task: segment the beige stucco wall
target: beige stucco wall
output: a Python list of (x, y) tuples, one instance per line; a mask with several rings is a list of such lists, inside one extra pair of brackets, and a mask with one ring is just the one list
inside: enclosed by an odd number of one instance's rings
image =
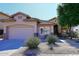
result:
[[(25, 15), (19, 14), (15, 16), (14, 15), (14, 19), (19, 22), (21, 22), (25, 19), (27, 19)], [(20, 17), (22, 18), (19, 18)]]
[[(8, 27), (13, 25), (17, 26), (15, 25), (23, 25), (32, 26), (34, 30), (34, 33), (38, 33), (39, 32), (40, 34), (40, 28), (48, 29), (50, 31), (47, 33), (52, 33), (50, 32), (54, 33), (54, 29), (53, 26), (55, 25), (49, 26), (38, 26), (36, 21), (26, 21), (29, 20), (29, 19), (27, 19), (27, 16), (22, 14), (18, 14), (12, 18), (15, 18), (13, 19), (17, 21), (13, 22), (4, 22), (2, 23), (0, 22), (1, 27), (0, 25), (0, 29), (3, 28), (4, 29), (4, 33), (6, 33), (7, 27), (8, 25)], [(50, 23), (54, 24), (53, 23), (58, 25), (58, 30), (60, 34), (61, 30), (61, 26), (60, 26), (58, 21), (57, 18), (53, 20), (52, 20), (49, 22), (46, 23)], [(9, 19), (9, 16), (8, 16), (1, 14), (0, 15), (0, 19), (7, 19), (5, 20)], [(21, 16), (23, 18), (17, 18)], [(24, 20), (25, 18), (26, 20), (25, 22)], [(41, 22), (44, 24), (45, 24), (45, 23)], [(30, 20), (31, 20), (32, 19), (30, 19)]]
[(59, 22), (57, 18), (54, 18), (56, 19), (49, 21), (58, 25), (58, 32), (61, 33), (61, 24), (60, 26)]
[[(29, 26), (33, 26), (34, 30), (34, 33), (38, 32), (37, 31), (37, 22), (36, 21), (27, 21), (28, 20), (30, 19), (27, 19), (27, 17), (27, 16), (22, 14), (18, 14), (14, 16), (13, 19), (17, 21), (13, 22), (4, 22), (3, 25), (5, 27), (13, 25), (15, 25), (15, 26), (19, 24), (23, 24)], [(26, 19), (26, 20), (25, 22), (24, 20)], [(20, 18), (19, 19), (19, 17), (20, 17)]]
[[(7, 39), (8, 35), (8, 29), (11, 25), (11, 27), (14, 26), (22, 25), (26, 27), (32, 27), (34, 32), (32, 33), (37, 33), (37, 22), (35, 21), (26, 21), (29, 20), (28, 18), (27, 20), (27, 16), (22, 14), (19, 14), (13, 17), (13, 19), (17, 21), (13, 22), (0, 22), (0, 29), (4, 29), (4, 39)], [(2, 20), (3, 19), (7, 19), (5, 20), (10, 19), (8, 16), (1, 14), (0, 15), (0, 19)], [(23, 18), (18, 18), (20, 16)], [(24, 20), (25, 18), (26, 20), (25, 22)]]
[(1, 29), (5, 28), (3, 26), (3, 24), (4, 23), (0, 22), (0, 29)]
[(58, 24), (58, 22), (57, 18), (50, 21), (51, 22), (57, 24)]
[(4, 39), (7, 39), (8, 37), (8, 33), (7, 29), (8, 31), (7, 27), (14, 26), (22, 25), (27, 27), (28, 29), (28, 26), (33, 28), (33, 30), (34, 32), (32, 33), (37, 33), (37, 22), (26, 22), (22, 21), (24, 22), (5, 22), (3, 23), (4, 31)]
[[(9, 19), (9, 16), (3, 15), (5, 14), (0, 13), (0, 20), (7, 19)], [(3, 27), (4, 23), (0, 22), (0, 29), (3, 29), (4, 27), (4, 25)]]
[(38, 23), (34, 22), (8, 22), (10, 23), (5, 23), (3, 24), (4, 28), (8, 26), (15, 25), (19, 24), (18, 25), (20, 24), (21, 26), (21, 24), (31, 26), (33, 26), (34, 30), (34, 33), (38, 32), (37, 31), (37, 25), (36, 24)]
[[(54, 32), (53, 25), (51, 26), (40, 26), (38, 27), (39, 31), (38, 31), (40, 35), (50, 34)], [(48, 30), (48, 32), (46, 33), (41, 34), (41, 30), (39, 29), (43, 28), (44, 30)]]

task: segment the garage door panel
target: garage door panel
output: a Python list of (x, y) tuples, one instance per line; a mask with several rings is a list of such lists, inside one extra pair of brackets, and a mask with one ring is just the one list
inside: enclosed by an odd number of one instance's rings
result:
[(9, 29), (9, 39), (14, 39), (25, 40), (26, 38), (26, 40), (31, 37), (33, 37), (34, 34), (33, 31), (34, 33), (33, 29), (34, 28), (25, 28), (21, 27), (23, 28), (18, 27), (20, 28), (12, 27), (10, 28)]

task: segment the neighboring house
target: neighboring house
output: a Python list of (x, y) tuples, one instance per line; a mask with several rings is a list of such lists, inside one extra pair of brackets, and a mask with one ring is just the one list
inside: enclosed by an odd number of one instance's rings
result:
[(20, 39), (18, 40), (23, 39), (21, 40), (26, 39), (33, 37), (35, 36), (33, 35), (42, 35), (40, 36), (50, 34), (52, 33), (56, 34), (60, 32), (60, 30), (61, 32), (60, 27), (58, 23), (57, 18), (50, 19), (49, 21), (45, 21), (35, 18), (32, 17), (28, 15), (21, 12), (19, 12), (10, 16), (1, 12), (0, 13), (0, 34), (3, 34), (4, 37), (2, 38), (7, 39)]

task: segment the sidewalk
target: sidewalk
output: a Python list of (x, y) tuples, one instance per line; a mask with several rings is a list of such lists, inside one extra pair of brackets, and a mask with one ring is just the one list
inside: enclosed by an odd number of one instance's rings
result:
[(0, 56), (9, 56), (13, 54), (13, 53), (17, 51), (17, 49), (13, 49), (15, 50), (12, 50), (0, 51)]

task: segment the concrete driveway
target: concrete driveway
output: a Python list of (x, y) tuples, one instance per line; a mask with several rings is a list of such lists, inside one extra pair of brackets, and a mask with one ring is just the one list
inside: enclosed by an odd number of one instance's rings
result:
[(24, 42), (23, 44), (23, 40), (1, 40), (0, 38), (0, 56), (3, 56), (10, 55), (15, 52), (18, 51), (16, 50), (23, 46)]
[(9, 50), (16, 49), (20, 48), (23, 44), (23, 41), (21, 40), (0, 40), (0, 51)]

